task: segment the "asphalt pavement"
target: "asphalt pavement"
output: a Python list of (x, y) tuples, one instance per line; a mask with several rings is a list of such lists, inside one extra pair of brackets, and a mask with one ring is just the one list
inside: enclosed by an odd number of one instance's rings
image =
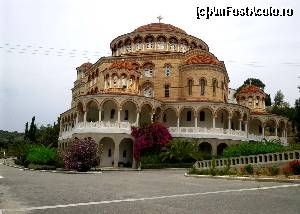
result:
[(282, 183), (228, 180), (204, 178), (193, 178), (184, 176), (185, 170), (132, 171), (108, 172), (96, 174), (69, 174), (22, 170), (6, 166), (0, 164), (0, 213), (53, 213), (57, 214), (64, 213), (123, 213), (127, 214), (156, 213), (198, 213), (210, 214), (215, 213), (226, 213), (230, 214), (241, 213), (245, 214), (250, 213), (268, 214), (285, 213), (299, 213), (300, 207), (300, 185)]

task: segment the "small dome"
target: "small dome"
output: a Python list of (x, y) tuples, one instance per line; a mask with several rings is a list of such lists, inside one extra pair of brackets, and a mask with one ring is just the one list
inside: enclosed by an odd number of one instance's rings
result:
[(173, 33), (188, 34), (183, 30), (170, 24), (158, 23), (152, 23), (150, 24), (144, 25), (139, 27), (132, 32), (151, 32), (156, 31), (161, 32), (159, 31), (166, 32), (171, 32)]
[(238, 94), (243, 93), (259, 93), (265, 95), (264, 91), (260, 88), (258, 86), (252, 85), (247, 85), (243, 87), (242, 87), (240, 91), (239, 90)]

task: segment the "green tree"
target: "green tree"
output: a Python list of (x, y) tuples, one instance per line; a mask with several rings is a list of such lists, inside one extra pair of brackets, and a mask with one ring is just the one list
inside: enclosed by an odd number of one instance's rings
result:
[(168, 160), (169, 161), (174, 162), (193, 161), (198, 160), (203, 158), (202, 153), (199, 151), (196, 143), (189, 140), (183, 139), (185, 140), (177, 139), (173, 139), (166, 145), (166, 149), (165, 151), (161, 153), (162, 160), (164, 161)]
[(274, 104), (278, 106), (281, 106), (284, 102), (284, 96), (281, 90), (280, 90), (276, 92), (274, 99)]
[(52, 127), (49, 123), (46, 127), (44, 126), (42, 126), (38, 129), (36, 139), (37, 139), (37, 143), (47, 146), (53, 147), (57, 147), (60, 128), (60, 118), (58, 118), (57, 123), (54, 123)]
[(25, 132), (24, 139), (28, 139), (29, 138), (28, 131), (29, 133), (28, 128), (28, 122), (26, 122), (25, 127)]
[(265, 87), (265, 85), (260, 79), (254, 78), (248, 78), (248, 79), (244, 81), (244, 85), (250, 85), (250, 81), (251, 81), (251, 85), (254, 85), (260, 87), (263, 91)]
[[(37, 127), (35, 123), (35, 116), (33, 116), (32, 119), (30, 126), (30, 127), (27, 133), (28, 133), (28, 135), (27, 139), (28, 139), (33, 143), (37, 142), (36, 141), (36, 137)], [(25, 130), (26, 132), (26, 128), (25, 126)], [(27, 126), (28, 128), (28, 125)]]
[(270, 94), (266, 94), (265, 103), (266, 106), (271, 106), (271, 98)]
[(244, 85), (242, 85), (236, 89), (236, 93), (234, 94), (237, 94), (241, 89), (243, 87), (247, 85), (250, 85), (250, 81), (252, 86), (253, 85), (254, 85), (261, 88), (263, 91), (265, 87), (265, 84), (259, 79), (253, 78), (249, 78), (245, 80), (243, 84)]

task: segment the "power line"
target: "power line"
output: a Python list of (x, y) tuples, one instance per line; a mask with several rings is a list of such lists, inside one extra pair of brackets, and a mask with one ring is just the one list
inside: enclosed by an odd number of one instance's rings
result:
[[(22, 44), (0, 43), (0, 50), (4, 50), (8, 53), (29, 54), (34, 55), (54, 56), (59, 57), (81, 58), (90, 60), (93, 59), (97, 60), (98, 59), (103, 56), (100, 51), (96, 51), (77, 49), (58, 48), (52, 47), (38, 46), (30, 44)], [(267, 66), (261, 63), (263, 62), (257, 61), (251, 61), (242, 63), (235, 60), (231, 60), (229, 59), (224, 61), (226, 62), (224, 63), (233, 64), (239, 64), (244, 65), (255, 68), (262, 68)], [(286, 62), (280, 62), (281, 65), (291, 67), (300, 67), (300, 62), (298, 61), (288, 61)], [(107, 53), (108, 56), (112, 53)]]

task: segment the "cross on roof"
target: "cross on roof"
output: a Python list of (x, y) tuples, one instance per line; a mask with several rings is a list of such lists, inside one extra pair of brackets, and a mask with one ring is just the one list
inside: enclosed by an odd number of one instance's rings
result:
[(158, 18), (159, 22), (160, 23), (163, 18), (160, 14), (157, 18)]
[(250, 86), (252, 84), (252, 80), (250, 79), (249, 83), (250, 81)]

